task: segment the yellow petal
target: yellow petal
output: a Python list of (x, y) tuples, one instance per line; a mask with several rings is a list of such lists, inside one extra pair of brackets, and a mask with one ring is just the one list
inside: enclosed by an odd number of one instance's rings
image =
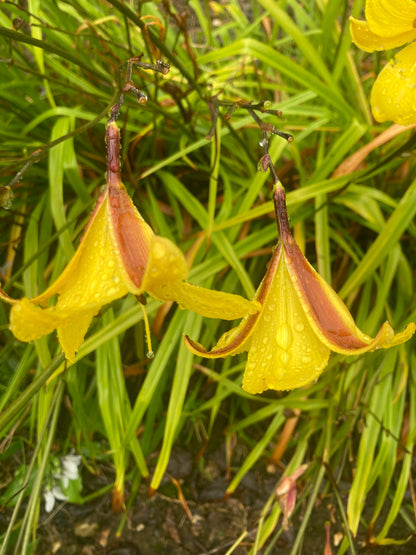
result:
[(294, 286), (290, 278), (284, 256), (280, 255), (276, 260), (276, 266), (267, 275), (273, 279), (263, 302), (263, 310), (251, 337), (251, 345), (243, 381), (243, 389), (250, 393), (260, 393), (267, 389), (286, 390), (301, 387), (317, 379), (328, 362), (330, 349), (319, 340), (305, 313)]
[(394, 337), (394, 331), (386, 321), (374, 339), (363, 333), (356, 325), (348, 309), (336, 293), (314, 269), (302, 254), (296, 244), (286, 244), (284, 250), (290, 276), (306, 316), (312, 328), (321, 342), (334, 352), (349, 355), (358, 355), (381, 347), (387, 348), (405, 341), (412, 335), (413, 323), (400, 334)]
[(42, 308), (33, 304), (31, 300), (24, 298), (16, 303), (11, 309), (10, 318), (10, 329), (17, 339), (26, 342), (37, 339), (44, 335), (51, 333), (54, 329), (58, 328), (58, 333), (63, 351), (69, 360), (73, 361), (75, 357), (75, 353), (83, 341), (86, 332), (92, 319), (99, 310), (101, 306), (97, 306), (92, 310), (59, 310), (54, 307)]
[(78, 313), (70, 318), (66, 319), (65, 324), (58, 327), (57, 330), (58, 339), (62, 349), (67, 359), (71, 362), (75, 361), (77, 351), (82, 343), (92, 320), (98, 311), (92, 311), (85, 314)]
[(181, 308), (191, 310), (206, 317), (226, 319), (230, 320), (242, 317), (249, 313), (253, 313), (259, 311), (259, 305), (240, 296), (211, 290), (193, 285), (184, 281), (188, 274), (188, 267), (182, 252), (168, 239), (154, 235), (151, 244), (148, 267), (143, 280), (143, 287), (150, 295), (159, 300), (177, 302)]
[(186, 335), (184, 339), (186, 347), (194, 354), (208, 358), (219, 358), (238, 354), (249, 349), (251, 345), (251, 336), (260, 315), (260, 312), (255, 314), (246, 316), (238, 326), (223, 334), (217, 344), (212, 350), (208, 351), (200, 344), (192, 340)]
[[(412, 322), (407, 325), (403, 331), (395, 335), (390, 339), (388, 343), (381, 345), (381, 347), (385, 348), (389, 348), (403, 343), (407, 341), (412, 337), (416, 330), (416, 324)], [(388, 324), (389, 323), (385, 323), (384, 325)]]
[(353, 42), (361, 49), (368, 52), (387, 50), (401, 46), (406, 43), (416, 39), (416, 30), (406, 31), (406, 32), (391, 36), (379, 35), (373, 32), (366, 21), (363, 21), (350, 17), (350, 31)]
[(365, 11), (366, 19), (372, 31), (380, 36), (391, 37), (410, 32), (415, 32), (416, 8), (416, 3), (412, 0), (366, 0)]
[(185, 259), (179, 248), (166, 238), (154, 235), (151, 241), (148, 265), (144, 276), (142, 285), (144, 290), (154, 297), (160, 300), (174, 300), (176, 289), (173, 285), (175, 282), (183, 280), (188, 276), (189, 270)]
[(185, 282), (177, 282), (172, 284), (172, 291), (175, 290), (174, 299), (181, 308), (191, 310), (205, 317), (229, 320), (239, 319), (248, 314), (252, 314), (258, 312), (261, 308), (259, 304), (248, 300), (238, 295), (216, 291), (201, 287)]
[(403, 125), (408, 125), (416, 123), (416, 41), (403, 49), (386, 65), (378, 76), (373, 86), (370, 100), (373, 114), (375, 119), (380, 122), (387, 121), (391, 121)]
[(19, 341), (30, 341), (52, 332), (58, 326), (61, 321), (59, 314), (57, 316), (55, 307), (44, 309), (34, 305), (29, 299), (23, 298), (12, 307), (10, 314), (10, 329)]
[(57, 307), (86, 307), (92, 304), (100, 303), (101, 306), (123, 296), (129, 291), (135, 294), (140, 294), (143, 289), (136, 286), (129, 277), (122, 259), (108, 213), (108, 197), (95, 214), (94, 222), (88, 229), (74, 257), (59, 279), (59, 283), (50, 288), (59, 293)]
[(98, 303), (102, 306), (124, 295), (129, 291), (139, 294), (143, 291), (131, 281), (123, 264), (113, 231), (112, 222), (109, 212), (109, 200), (108, 189), (106, 189), (98, 202), (89, 222), (80, 244), (72, 259), (59, 277), (44, 293), (32, 299), (32, 303), (44, 305), (54, 294), (59, 294), (57, 306), (79, 308)]

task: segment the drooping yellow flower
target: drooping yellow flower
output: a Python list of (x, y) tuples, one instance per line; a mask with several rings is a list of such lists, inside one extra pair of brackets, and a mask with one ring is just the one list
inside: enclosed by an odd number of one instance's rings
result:
[[(370, 52), (395, 48), (416, 40), (416, 2), (412, 0), (367, 0), (365, 6), (366, 22), (350, 17), (350, 28), (353, 42), (361, 49)], [(402, 125), (409, 125), (416, 122), (416, 43), (412, 43), (399, 52), (383, 69), (375, 81), (372, 91), (370, 101), (373, 114), (375, 119), (380, 122), (391, 120)]]
[[(259, 309), (258, 305), (237, 295), (213, 291), (193, 285), (185, 281), (189, 271), (186, 261), (181, 251), (168, 239), (156, 235), (134, 206), (121, 181), (119, 162), (120, 131), (114, 121), (107, 126), (107, 156), (108, 160), (107, 185), (92, 213), (79, 247), (62, 274), (43, 294), (31, 299), (24, 298), (17, 301), (0, 291), (0, 297), (12, 305), (10, 316), (10, 329), (20, 341), (32, 341), (57, 329), (60, 344), (67, 358), (72, 362), (92, 319), (104, 305), (131, 292), (137, 296), (146, 291), (156, 299), (176, 301), (182, 308), (187, 308), (207, 317), (230, 319), (240, 318)], [(54, 306), (47, 306), (56, 294), (57, 300)]]
[(311, 266), (294, 241), (289, 229), (284, 190), (280, 183), (274, 189), (274, 198), (280, 241), (274, 252), (266, 274), (254, 297), (262, 306), (262, 311), (245, 317), (238, 327), (224, 334), (211, 352), (186, 336), (186, 345), (194, 353), (211, 359), (248, 351), (248, 359), (243, 380), (243, 389), (250, 393), (260, 393), (268, 389), (287, 390), (303, 386), (317, 379), (328, 362), (330, 351), (350, 355), (355, 355), (400, 344), (410, 338), (416, 329), (415, 323), (409, 324), (402, 333), (395, 335), (388, 322), (384, 323), (374, 340), (359, 330), (347, 308), (335, 292)]

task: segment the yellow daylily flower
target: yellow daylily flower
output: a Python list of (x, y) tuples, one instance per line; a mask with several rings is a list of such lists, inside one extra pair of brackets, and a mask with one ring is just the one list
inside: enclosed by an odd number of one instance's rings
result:
[[(120, 178), (119, 155), (120, 136), (116, 122), (110, 122), (107, 128), (107, 145), (108, 159), (107, 186), (101, 195), (91, 216), (78, 249), (61, 275), (43, 294), (31, 299), (14, 300), (0, 290), (0, 298), (12, 305), (10, 316), (10, 329), (20, 341), (32, 341), (57, 329), (60, 344), (68, 360), (74, 361), (76, 353), (83, 340), (92, 319), (104, 305), (131, 292), (137, 296), (146, 291), (156, 299), (176, 301), (181, 307), (193, 310), (204, 316), (231, 320), (259, 310), (259, 305), (236, 295), (214, 291), (195, 286), (185, 281), (189, 271), (186, 261), (181, 251), (168, 239), (157, 236), (135, 208)], [(57, 300), (54, 306), (47, 306), (56, 294)]]
[[(365, 6), (366, 22), (350, 17), (350, 29), (353, 42), (360, 48), (368, 52), (395, 48), (416, 40), (416, 2), (412, 0), (367, 0)], [(409, 45), (401, 51), (386, 65), (377, 78), (374, 84), (370, 101), (373, 114), (376, 121), (381, 122), (390, 120), (402, 125), (408, 125), (416, 122), (416, 72), (415, 43)]]
[(381, 348), (388, 348), (408, 340), (416, 330), (415, 323), (409, 324), (402, 333), (395, 335), (388, 322), (384, 323), (374, 340), (359, 330), (347, 308), (335, 292), (314, 269), (305, 258), (291, 235), (287, 216), (284, 190), (280, 183), (273, 190), (280, 241), (274, 252), (266, 274), (254, 297), (262, 306), (261, 312), (246, 316), (239, 326), (224, 334), (212, 350), (208, 351), (201, 345), (185, 337), (187, 347), (195, 354), (210, 358), (216, 358), (248, 351), (248, 359), (243, 379), (243, 389), (252, 394), (260, 393), (267, 389), (288, 390), (306, 385), (317, 379), (328, 362), (331, 351), (347, 355), (355, 355)]

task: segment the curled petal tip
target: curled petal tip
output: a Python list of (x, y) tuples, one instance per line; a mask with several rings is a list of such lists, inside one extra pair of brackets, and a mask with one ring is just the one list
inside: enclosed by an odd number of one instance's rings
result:
[(190, 339), (188, 335), (184, 335), (184, 342), (189, 351), (196, 355), (202, 356), (205, 357), (209, 357), (209, 353), (208, 352), (201, 344), (196, 342), (191, 339)]
[[(389, 348), (403, 343), (409, 340), (414, 334), (416, 330), (416, 324), (412, 322), (407, 325), (403, 331), (398, 333), (394, 335), (394, 331), (392, 338), (387, 341), (383, 344), (380, 345), (380, 347), (385, 348)], [(383, 325), (390, 325), (387, 322)]]

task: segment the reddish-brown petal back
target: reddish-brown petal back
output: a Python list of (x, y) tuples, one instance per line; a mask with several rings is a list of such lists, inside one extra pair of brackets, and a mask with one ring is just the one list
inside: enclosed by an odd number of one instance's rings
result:
[(150, 227), (140, 216), (123, 186), (116, 188), (109, 186), (109, 208), (114, 232), (122, 259), (123, 264), (130, 278), (135, 285), (140, 288), (147, 265), (149, 256), (150, 242), (153, 232)]
[(288, 266), (291, 266), (290, 270), (297, 278), (297, 284), (302, 293), (303, 299), (310, 306), (310, 314), (322, 332), (332, 344), (348, 349), (357, 349), (365, 347), (367, 344), (359, 339), (343, 319), (334, 306), (316, 275), (314, 271), (301, 252), (298, 246), (294, 242), (285, 244), (284, 248)]

